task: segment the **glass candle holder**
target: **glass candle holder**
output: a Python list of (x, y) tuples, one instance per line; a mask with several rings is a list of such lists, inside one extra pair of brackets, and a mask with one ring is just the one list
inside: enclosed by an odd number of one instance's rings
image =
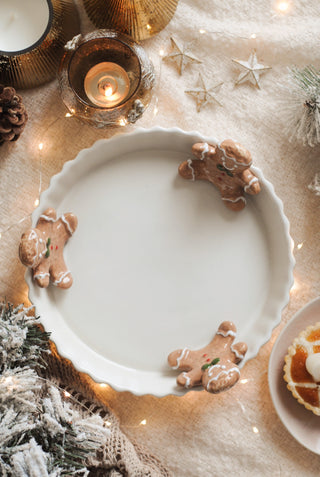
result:
[(99, 30), (83, 36), (79, 35), (65, 46), (65, 54), (61, 62), (59, 73), (59, 82), (62, 99), (71, 114), (97, 127), (116, 126), (123, 126), (129, 123), (133, 123), (142, 116), (152, 97), (152, 91), (155, 81), (154, 67), (144, 49), (128, 36), (111, 30)]
[(91, 21), (97, 28), (104, 29), (112, 29), (129, 35), (133, 38), (138, 41), (149, 38), (161, 31), (170, 21), (174, 14), (179, 0), (83, 0), (85, 9)]
[(73, 0), (0, 0), (0, 83), (18, 88), (27, 88), (34, 87), (53, 79), (56, 75), (64, 50), (65, 43), (79, 33), (80, 29), (79, 17)]

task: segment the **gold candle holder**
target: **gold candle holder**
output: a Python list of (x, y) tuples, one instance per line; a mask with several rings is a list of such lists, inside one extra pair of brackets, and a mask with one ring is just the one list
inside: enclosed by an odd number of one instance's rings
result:
[(0, 0), (0, 83), (18, 88), (29, 88), (37, 86), (54, 78), (57, 72), (64, 50), (65, 43), (79, 33), (80, 25), (78, 13), (72, 0)]
[(71, 114), (97, 127), (116, 126), (123, 126), (129, 123), (133, 123), (142, 116), (151, 99), (155, 78), (154, 68), (145, 50), (128, 36), (115, 31), (105, 30), (99, 30), (83, 36), (79, 35), (65, 45), (65, 53), (59, 69), (59, 82), (62, 99)]
[(136, 40), (144, 40), (158, 33), (169, 23), (175, 12), (179, 0), (115, 0), (111, 1), (105, 0), (83, 0), (86, 11), (91, 20), (97, 28), (111, 29), (119, 31), (129, 35)]

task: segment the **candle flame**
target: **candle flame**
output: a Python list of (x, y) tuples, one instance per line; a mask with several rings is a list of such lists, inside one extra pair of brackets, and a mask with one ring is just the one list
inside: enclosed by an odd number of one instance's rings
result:
[(105, 97), (111, 97), (114, 92), (112, 86), (109, 84), (108, 84), (104, 86), (104, 93)]

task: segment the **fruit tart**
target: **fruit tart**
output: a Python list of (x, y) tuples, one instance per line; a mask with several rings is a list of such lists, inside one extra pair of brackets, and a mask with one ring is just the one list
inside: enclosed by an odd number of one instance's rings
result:
[(320, 321), (314, 325), (310, 326), (303, 330), (288, 349), (288, 353), (285, 357), (284, 378), (287, 383), (287, 387), (292, 393), (295, 398), (309, 410), (315, 414), (320, 416)]

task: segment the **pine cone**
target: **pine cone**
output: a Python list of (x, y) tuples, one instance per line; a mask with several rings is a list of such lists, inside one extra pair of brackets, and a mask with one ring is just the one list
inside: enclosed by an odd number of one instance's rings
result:
[(18, 95), (13, 87), (5, 87), (0, 84), (0, 146), (6, 141), (16, 141), (19, 137), (24, 128), (28, 118), (27, 113), (23, 104), (21, 96)]

